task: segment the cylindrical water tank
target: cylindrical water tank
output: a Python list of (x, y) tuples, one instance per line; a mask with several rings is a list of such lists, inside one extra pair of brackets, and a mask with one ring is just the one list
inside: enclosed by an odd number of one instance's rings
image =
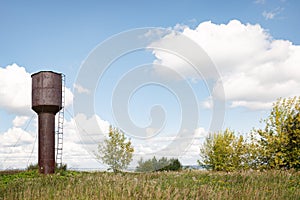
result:
[(62, 78), (61, 74), (49, 71), (42, 71), (32, 75), (32, 109), (38, 113), (38, 138), (39, 142), (38, 153), (38, 161), (39, 169), (40, 173), (47, 174), (54, 173), (55, 169), (55, 115), (62, 107)]
[(32, 108), (35, 112), (39, 113), (40, 112), (51, 112), (56, 113), (61, 109), (62, 105), (62, 78), (61, 74), (50, 71), (42, 71), (32, 75)]

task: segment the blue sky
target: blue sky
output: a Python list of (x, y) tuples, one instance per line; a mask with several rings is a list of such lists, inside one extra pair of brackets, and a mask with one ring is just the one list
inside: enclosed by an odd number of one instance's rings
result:
[[(223, 82), (226, 107), (223, 128), (228, 127), (242, 133), (247, 133), (254, 127), (260, 126), (259, 120), (268, 114), (272, 102), (280, 97), (299, 95), (299, 62), (300, 28), (299, 0), (276, 0), (220, 1), (214, 0), (206, 1), (165, 1), (17, 1), (0, 1), (0, 87), (0, 137), (2, 141), (0, 168), (12, 168), (25, 167), (27, 163), (36, 162), (36, 118), (30, 110), (30, 84), (30, 74), (43, 70), (51, 70), (64, 73), (66, 77), (66, 85), (68, 89), (67, 100), (65, 147), (64, 152), (67, 164), (72, 167), (97, 167), (102, 164), (94, 161), (92, 153), (94, 146), (86, 147), (88, 142), (75, 127), (76, 117), (72, 106), (74, 94), (88, 95), (89, 91), (76, 85), (76, 77), (80, 76), (80, 68), (93, 50), (100, 44), (115, 35), (130, 30), (147, 27), (158, 27), (177, 31), (190, 38), (203, 48), (218, 69)], [(184, 164), (195, 164), (201, 143), (209, 130), (212, 113), (211, 97), (219, 95), (217, 82), (212, 86), (215, 90), (210, 90), (207, 82), (203, 79), (195, 77), (180, 60), (155, 49), (133, 52), (122, 56), (112, 64), (99, 81), (93, 95), (95, 102), (95, 120), (100, 123), (101, 130), (105, 130), (108, 124), (120, 125), (113, 114), (112, 98), (118, 81), (131, 70), (139, 66), (147, 64), (152, 66), (151, 71), (163, 80), (169, 80), (170, 76), (163, 73), (152, 64), (165, 65), (186, 77), (185, 81), (190, 85), (197, 99), (199, 115), (197, 129), (186, 130), (195, 137), (185, 155), (178, 155)], [(151, 139), (160, 146), (169, 146), (158, 142), (172, 138), (180, 126), (182, 110), (175, 95), (158, 85), (148, 85), (136, 91), (128, 101), (129, 118), (138, 126), (146, 127), (151, 123), (151, 108), (155, 105), (163, 105), (166, 120), (164, 130)], [(168, 156), (173, 154), (165, 154), (149, 141), (140, 141), (131, 136), (136, 149), (136, 156), (151, 156), (155, 153)], [(78, 116), (82, 122), (79, 129), (95, 134), (95, 130), (90, 126), (88, 116)], [(168, 42), (163, 38), (154, 42), (159, 48)], [(157, 127), (148, 127), (150, 133), (157, 131)], [(78, 163), (78, 158), (86, 160)]]

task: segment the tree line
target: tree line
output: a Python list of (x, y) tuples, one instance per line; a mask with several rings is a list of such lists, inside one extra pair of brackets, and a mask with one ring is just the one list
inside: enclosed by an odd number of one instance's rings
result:
[[(289, 98), (280, 98), (274, 104), (268, 117), (262, 121), (264, 128), (255, 128), (247, 135), (239, 134), (232, 130), (228, 129), (215, 133), (210, 133), (203, 144), (200, 148), (200, 160), (198, 160), (199, 165), (205, 168), (217, 171), (229, 171), (255, 169), (300, 169), (300, 97)], [(131, 142), (127, 140), (123, 132), (116, 128), (110, 127), (109, 132), (109, 138), (105, 140), (103, 144), (99, 144), (97, 158), (101, 160), (108, 165), (115, 172), (123, 170), (130, 164), (134, 150)], [(136, 171), (141, 172), (167, 170), (178, 170), (182, 169), (182, 165), (178, 159), (174, 158), (169, 159), (165, 157), (158, 159), (155, 157), (145, 161), (141, 158), (138, 162), (138, 166), (136, 167)]]
[(228, 171), (254, 169), (300, 169), (300, 97), (295, 97), (291, 98), (280, 98), (274, 103), (271, 111), (268, 117), (261, 122), (264, 123), (264, 128), (260, 129), (253, 129), (247, 138), (235, 133), (234, 131), (227, 129), (225, 131), (213, 134), (209, 137), (207, 137), (203, 145), (200, 149), (200, 155), (202, 159), (197, 161), (199, 164), (209, 169), (220, 171)]

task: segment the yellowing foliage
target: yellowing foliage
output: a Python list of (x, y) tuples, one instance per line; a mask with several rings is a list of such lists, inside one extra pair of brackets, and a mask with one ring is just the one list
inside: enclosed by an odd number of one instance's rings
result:
[(202, 160), (198, 162), (202, 165), (218, 171), (230, 171), (244, 169), (300, 169), (300, 97), (294, 97), (292, 98), (279, 98), (274, 105), (268, 118), (263, 121), (265, 124), (265, 129), (256, 129), (252, 132), (251, 137), (246, 140), (241, 136), (236, 136), (233, 131), (227, 129), (223, 132), (217, 133), (207, 139), (202, 147), (201, 146), (200, 153)]
[(132, 156), (134, 151), (134, 149), (132, 146), (131, 141), (126, 141), (126, 137), (122, 131), (116, 128), (110, 127), (109, 132), (109, 139), (105, 139), (103, 144), (99, 144), (98, 149), (99, 155), (98, 153), (97, 158), (102, 160), (105, 163), (110, 166), (111, 169), (115, 172), (123, 170), (129, 165), (132, 160)]
[(269, 116), (265, 121), (266, 125), (264, 129), (256, 130), (260, 137), (259, 143), (260, 151), (260, 157), (259, 161), (264, 168), (272, 168), (279, 169), (283, 168), (288, 169), (293, 168), (300, 169), (300, 97), (294, 97), (292, 98), (281, 98), (274, 104), (271, 112)]

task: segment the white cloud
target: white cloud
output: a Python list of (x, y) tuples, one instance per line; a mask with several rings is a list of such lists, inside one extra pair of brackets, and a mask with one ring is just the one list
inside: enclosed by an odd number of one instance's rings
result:
[(29, 118), (28, 116), (16, 116), (14, 120), (13, 121), (13, 125), (14, 127), (18, 127), (22, 126), (26, 123)]
[[(21, 168), (25, 168), (29, 160), (35, 139), (35, 135), (22, 129), (17, 127), (12, 127), (14, 128), (9, 128), (7, 131), (2, 134), (0, 134), (0, 161), (2, 169)], [(33, 158), (37, 157), (37, 154), (35, 154), (31, 157)], [(37, 150), (37, 148), (34, 149)]]
[(201, 106), (206, 109), (212, 109), (213, 107), (213, 100), (211, 96), (208, 97), (208, 98), (200, 103)]
[[(80, 114), (69, 120), (65, 119), (63, 141), (63, 163), (67, 164), (69, 168), (89, 168), (96, 169), (96, 168), (105, 170), (108, 166), (96, 160), (94, 153), (97, 149), (98, 144), (103, 140), (108, 131), (109, 123), (96, 115), (89, 117)], [(178, 137), (171, 135), (159, 135), (149, 139), (144, 140), (132, 139), (135, 150), (134, 155), (134, 160), (131, 165), (131, 167), (135, 167), (139, 158), (142, 157), (146, 159), (150, 158), (155, 155), (157, 157), (177, 155), (180, 155), (180, 159), (186, 164), (192, 163), (195, 164), (195, 158), (199, 153), (199, 147), (203, 140), (207, 134), (207, 131), (203, 128), (199, 127), (189, 136), (187, 136), (192, 138)], [(13, 168), (26, 168), (27, 164), (33, 163), (33, 164), (37, 163), (38, 150), (37, 131), (37, 127), (31, 132), (29, 132), (17, 127), (9, 128), (5, 133), (0, 134), (0, 161), (2, 169)], [(184, 152), (170, 152), (170, 148), (166, 151), (162, 151), (163, 148), (167, 148), (170, 143), (175, 140), (178, 142), (178, 149), (180, 149), (180, 145), (184, 144), (185, 139), (190, 142)], [(80, 121), (80, 123), (76, 125), (75, 119)], [(98, 126), (95, 126), (94, 122), (98, 122)], [(31, 126), (36, 126), (36, 124), (31, 124)], [(30, 153), (34, 150), (32, 154)]]
[(83, 114), (78, 114), (69, 121), (65, 121), (64, 128), (64, 139), (63, 162), (68, 163), (68, 166), (72, 168), (103, 168), (104, 165), (97, 162), (94, 154), (97, 150), (98, 144), (101, 143), (108, 132), (110, 124), (106, 121), (102, 120), (98, 115), (94, 115), (90, 117), (88, 117)]
[(205, 139), (208, 135), (208, 131), (203, 128), (204, 127), (200, 127), (194, 130), (194, 138), (191, 143), (189, 147), (190, 148), (187, 148), (184, 154), (179, 157), (181, 162), (182, 162), (186, 165), (193, 165), (197, 164), (197, 160), (200, 159), (200, 148), (203, 143)]
[[(90, 132), (81, 132), (80, 131), (80, 130), (75, 121), (73, 117), (71, 120), (65, 120), (64, 126), (63, 145), (63, 163), (67, 163), (68, 167), (71, 168), (98, 168), (102, 166), (95, 160), (95, 156), (89, 152), (87, 148), (91, 145), (89, 144), (84, 144), (87, 142), (83, 139), (81, 134), (85, 134)], [(89, 126), (90, 122), (86, 117), (87, 126)], [(89, 131), (88, 127), (85, 126), (80, 128), (85, 128)], [(96, 148), (96, 145), (92, 145), (93, 148)]]
[(245, 107), (251, 109), (260, 109), (271, 108), (272, 106), (272, 102), (256, 102), (240, 101), (233, 101), (231, 105), (232, 108), (239, 107)]
[[(188, 134), (187, 138), (185, 135), (180, 137), (176, 137), (176, 135), (159, 135), (152, 138), (149, 138), (143, 141), (143, 140), (134, 139), (133, 144), (135, 149), (134, 156), (134, 163), (142, 157), (144, 160), (149, 159), (155, 156), (158, 158), (165, 156), (166, 157), (179, 157), (181, 162), (186, 165), (189, 164), (196, 164), (197, 158), (199, 155), (199, 149), (204, 140), (208, 133), (203, 127), (199, 127), (193, 131), (193, 134)], [(169, 145), (174, 141), (176, 141), (176, 147), (171, 149), (170, 150)], [(185, 129), (184, 133), (188, 133), (189, 131)]]
[[(223, 85), (225, 92), (226, 99), (231, 105), (231, 107), (241, 106), (253, 109), (267, 109), (273, 101), (280, 97), (284, 97), (300, 95), (300, 72), (299, 68), (300, 58), (300, 46), (292, 44), (290, 41), (274, 39), (270, 34), (259, 25), (243, 24), (237, 20), (233, 20), (226, 24), (215, 24), (209, 21), (201, 23), (194, 29), (186, 28), (181, 32), (192, 39), (204, 49), (215, 64), (223, 78), (216, 80), (217, 84), (213, 88), (212, 96), (221, 98), (220, 86)], [(162, 53), (155, 50), (153, 52), (157, 59), (155, 62), (163, 63), (164, 65), (174, 69), (186, 77), (195, 78), (195, 72), (191, 71), (189, 66), (179, 58), (166, 52)], [(176, 45), (176, 34), (172, 34), (155, 43), (158, 47), (161, 43), (162, 47), (169, 43)], [(209, 69), (199, 63), (200, 69), (205, 79), (209, 77)], [(205, 106), (209, 106), (209, 102), (205, 102)], [(163, 75), (159, 70), (155, 70)]]
[(73, 98), (74, 98), (73, 94), (70, 89), (66, 87), (65, 90), (65, 106), (66, 108), (72, 105), (73, 103)]
[[(102, 120), (99, 116), (95, 115), (89, 118), (81, 114), (70, 120), (65, 119), (63, 139), (63, 163), (65, 163), (71, 168), (103, 168), (104, 164), (99, 164), (95, 158), (95, 156), (92, 151), (97, 151), (97, 145), (104, 139), (103, 134), (108, 134), (109, 124), (107, 121)], [(36, 120), (30, 124), (30, 129), (34, 129), (30, 132), (18, 127), (9, 128), (6, 132), (0, 134), (0, 157), (1, 169), (14, 168), (26, 168), (28, 164), (33, 163), (33, 164), (37, 163), (38, 149), (37, 131)], [(16, 117), (13, 121), (14, 126), (21, 126), (24, 120), (24, 117)], [(75, 120), (79, 120), (80, 123), (76, 125)], [(94, 122), (99, 124), (95, 126)], [(30, 153), (34, 150), (32, 154)]]
[(27, 144), (32, 143), (34, 139), (31, 134), (27, 132), (20, 128), (14, 127), (9, 129), (8, 130), (8, 131), (3, 134), (0, 135), (0, 137), (1, 145), (4, 147), (21, 146), (25, 144)]
[[(16, 64), (6, 66), (5, 68), (0, 67), (0, 108), (10, 113), (23, 116), (29, 116), (33, 114), (33, 112), (31, 109), (31, 74), (27, 72), (24, 67), (21, 67)], [(65, 106), (67, 107), (71, 105), (73, 100), (73, 95), (69, 88), (66, 88), (65, 93)]]
[(3, 109), (11, 113), (24, 115), (28, 115), (32, 113), (31, 108), (31, 74), (27, 73), (24, 67), (19, 67), (16, 63), (3, 68), (0, 67), (0, 109)]
[(194, 132), (194, 137), (195, 139), (204, 138), (208, 135), (208, 133), (204, 128), (201, 127), (197, 128)]
[(80, 134), (84, 135), (85, 134), (93, 135), (96, 134), (102, 135), (108, 133), (109, 127), (110, 126), (109, 122), (102, 120), (99, 116), (94, 114), (93, 116), (88, 117), (84, 114), (83, 113), (79, 113), (72, 119), (71, 123), (76, 126), (76, 127)]
[(273, 19), (275, 16), (277, 14), (271, 11), (269, 12), (265, 11), (262, 13), (263, 16), (266, 20)]
[(76, 91), (80, 94), (85, 93), (85, 94), (89, 94), (91, 92), (86, 88), (85, 88), (79, 84), (74, 84), (73, 86)]
[(273, 19), (282, 12), (283, 9), (281, 8), (276, 8), (275, 10), (271, 11), (263, 11), (262, 16), (263, 14), (263, 16), (266, 20), (270, 20)]

